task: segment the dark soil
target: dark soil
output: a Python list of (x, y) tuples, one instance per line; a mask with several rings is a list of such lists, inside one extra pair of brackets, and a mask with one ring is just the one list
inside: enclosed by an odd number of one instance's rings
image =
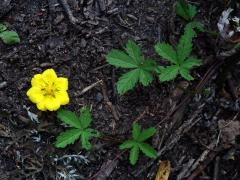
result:
[[(210, 33), (200, 33), (194, 41), (194, 54), (203, 60), (203, 65), (192, 72), (195, 80), (191, 82), (184, 81), (180, 77), (173, 82), (160, 84), (157, 80), (148, 87), (137, 86), (134, 90), (122, 96), (116, 93), (116, 82), (123, 71), (106, 64), (105, 55), (111, 48), (122, 48), (128, 39), (134, 39), (142, 48), (144, 55), (153, 58), (161, 64), (165, 64), (155, 53), (153, 47), (157, 42), (164, 41), (176, 44), (185, 24), (183, 20), (176, 16), (173, 10), (175, 0), (95, 0), (87, 1), (68, 0), (69, 5), (74, 17), (78, 19), (79, 23), (73, 24), (68, 17), (61, 3), (56, 0), (7, 0), (10, 4), (0, 3), (0, 19), (8, 24), (9, 28), (18, 32), (21, 38), (21, 43), (14, 46), (7, 46), (0, 42), (0, 179), (6, 180), (23, 179), (65, 179), (96, 179), (100, 180), (107, 179), (119, 180), (154, 179), (157, 172), (159, 160), (170, 160), (172, 169), (170, 179), (191, 179), (240, 180), (240, 142), (239, 133), (234, 134), (231, 125), (229, 131), (224, 131), (219, 128), (219, 120), (225, 120), (227, 126), (233, 122), (240, 122), (240, 65), (236, 56), (225, 59), (221, 53), (233, 47)], [(52, 145), (57, 135), (64, 130), (64, 126), (56, 119), (56, 112), (41, 112), (27, 99), (26, 92), (30, 87), (30, 81), (34, 74), (43, 72), (46, 68), (54, 68), (58, 75), (69, 78), (69, 94), (72, 101), (65, 108), (78, 112), (82, 106), (87, 105), (91, 107), (94, 119), (92, 127), (108, 135), (108, 137), (92, 141), (93, 149), (88, 152), (82, 149), (79, 142), (64, 149), (57, 149)], [(131, 126), (134, 121), (138, 121), (145, 128), (152, 126), (158, 127), (158, 132), (150, 142), (160, 153), (158, 159), (154, 161), (141, 155), (136, 166), (131, 166), (128, 160), (128, 153), (123, 153), (118, 149), (119, 143), (131, 135)], [(199, 8), (197, 19), (205, 24), (206, 29), (210, 31), (217, 31), (216, 24), (221, 13), (226, 8), (222, 1), (199, 1), (192, 2)], [(84, 88), (101, 80), (103, 81), (82, 95)], [(39, 122), (30, 119), (28, 112), (37, 114)], [(200, 162), (193, 165), (200, 157)], [(183, 178), (179, 176), (185, 171)], [(211, 72), (205, 77), (205, 72)], [(172, 145), (171, 140), (177, 140)]]

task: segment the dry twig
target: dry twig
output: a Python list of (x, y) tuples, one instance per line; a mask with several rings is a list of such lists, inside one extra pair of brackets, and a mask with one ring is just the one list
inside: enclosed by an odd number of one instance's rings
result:
[(69, 5), (66, 0), (58, 0), (59, 2), (63, 7), (65, 12), (68, 16), (69, 19), (72, 24), (75, 24), (79, 22), (79, 20), (73, 16), (72, 10), (71, 10)]
[[(118, 121), (119, 119), (119, 114), (115, 107), (109, 99), (108, 97), (106, 84), (103, 82), (102, 83), (102, 90), (104, 99), (106, 103), (109, 107), (112, 113), (115, 120)], [(115, 129), (116, 122), (113, 122), (113, 129)]]
[(100, 83), (101, 85), (103, 81), (101, 80), (98, 81), (84, 88), (80, 93), (80, 95), (82, 95), (86, 93), (86, 92), (99, 85)]

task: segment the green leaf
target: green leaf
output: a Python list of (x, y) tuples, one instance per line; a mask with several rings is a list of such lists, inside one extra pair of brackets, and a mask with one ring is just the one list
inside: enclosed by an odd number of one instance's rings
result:
[(126, 50), (129, 56), (134, 60), (135, 64), (140, 64), (142, 62), (143, 58), (142, 56), (141, 58), (141, 52), (140, 48), (134, 41), (130, 40), (127, 42), (126, 49)]
[(197, 9), (196, 6), (194, 6), (190, 4), (188, 4), (188, 13), (191, 21), (194, 17), (195, 17), (197, 13)]
[(144, 86), (148, 86), (153, 80), (153, 74), (147, 71), (141, 70), (140, 69), (139, 80), (142, 84)]
[(78, 128), (82, 128), (81, 122), (78, 119), (78, 118), (75, 113), (71, 112), (72, 111), (66, 110), (61, 109), (57, 111), (57, 117), (63, 122), (71, 126), (72, 127)]
[(88, 127), (89, 127), (92, 121), (92, 118), (90, 110), (88, 107), (82, 107), (80, 111), (81, 115), (80, 113), (80, 117), (79, 119), (81, 123), (82, 127), (80, 127), (84, 129)]
[(180, 68), (179, 71), (181, 75), (181, 76), (187, 80), (192, 81), (190, 80), (194, 80), (194, 79), (190, 74), (189, 69), (184, 68)]
[(140, 69), (151, 72), (154, 71), (157, 65), (156, 62), (150, 59), (147, 59), (143, 61), (143, 62), (139, 67)]
[(176, 14), (188, 21), (190, 21), (194, 18), (197, 13), (197, 11), (196, 6), (194, 6), (190, 4), (189, 4), (184, 0), (178, 0), (176, 4), (176, 9), (175, 7), (176, 13)]
[(177, 64), (178, 63), (177, 60), (177, 56), (176, 52), (172, 46), (166, 43), (159, 43), (155, 45), (155, 51), (164, 59), (169, 61), (173, 64)]
[(86, 129), (88, 130), (84, 130), (81, 134), (81, 139), (82, 147), (87, 150), (90, 150), (92, 146), (90, 142), (89, 141), (92, 136), (93, 138), (92, 129)]
[(82, 132), (81, 131), (81, 130), (73, 128), (72, 129), (66, 130), (67, 131), (61, 133), (57, 138), (56, 142), (55, 143), (55, 147), (59, 148), (63, 148), (70, 144), (73, 144), (80, 136)]
[(148, 139), (156, 133), (156, 129), (152, 127), (151, 128), (145, 129), (143, 130), (137, 140), (141, 142), (142, 142)]
[(119, 147), (121, 150), (126, 149), (132, 148), (136, 143), (135, 141), (131, 140), (127, 140), (123, 142)]
[(191, 21), (193, 22), (189, 22), (187, 25), (191, 26), (193, 29), (196, 29), (201, 32), (205, 32), (204, 26), (205, 25), (200, 22), (196, 21)]
[(134, 122), (132, 132), (132, 136), (134, 140), (137, 140), (141, 132), (141, 126), (139, 124), (135, 123)]
[(165, 69), (165, 68), (161, 66), (157, 66), (155, 70), (156, 73), (159, 74), (160, 74), (163, 69)]
[(107, 55), (106, 58), (108, 63), (116, 67), (129, 68), (137, 68), (138, 66), (138, 65), (132, 58), (122, 51), (118, 50), (113, 50), (115, 49), (111, 50)]
[(147, 156), (151, 158), (156, 158), (157, 157), (157, 153), (155, 149), (153, 147), (146, 143), (139, 143), (138, 145), (141, 151)]
[(187, 60), (182, 63), (181, 67), (188, 69), (190, 69), (195, 66), (200, 66), (201, 65), (201, 61), (198, 59), (194, 57), (189, 57)]
[(4, 24), (0, 23), (0, 33), (6, 30), (7, 30), (7, 28)]
[(92, 137), (97, 137), (97, 138), (101, 136), (101, 133), (96, 130), (90, 128), (88, 128), (92, 130)]
[(192, 49), (192, 40), (194, 36), (195, 38), (196, 34), (195, 32), (190, 25), (187, 25), (185, 28), (184, 33), (181, 37), (177, 46), (177, 54), (179, 62), (179, 64), (183, 64), (182, 63), (188, 56), (190, 56)]
[(135, 165), (139, 157), (139, 149), (138, 145), (134, 145), (130, 152), (130, 163), (133, 165)]
[(139, 69), (135, 69), (131, 71), (127, 73), (126, 73), (120, 77), (118, 82), (117, 83), (117, 90), (120, 95), (121, 95), (134, 88), (139, 78), (140, 71)]
[(174, 66), (169, 66), (161, 70), (160, 73), (159, 77), (160, 81), (164, 82), (165, 81), (169, 81), (175, 79), (177, 76), (179, 67), (176, 65), (172, 65)]
[(8, 45), (12, 45), (20, 42), (20, 39), (18, 35), (15, 31), (4, 31), (0, 33), (0, 37), (3, 41), (4, 43)]

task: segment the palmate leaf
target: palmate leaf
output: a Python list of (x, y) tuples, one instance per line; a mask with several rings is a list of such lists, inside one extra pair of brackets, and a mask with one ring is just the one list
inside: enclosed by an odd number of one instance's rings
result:
[(138, 159), (139, 155), (139, 150), (141, 150), (144, 154), (148, 156), (148, 157), (155, 158), (157, 153), (156, 152), (149, 144), (144, 143), (145, 139), (146, 140), (155, 134), (156, 130), (156, 129), (152, 127), (147, 129), (145, 129), (142, 131), (141, 132), (141, 127), (139, 124), (135, 123), (133, 124), (132, 133), (132, 139), (124, 141), (119, 147), (121, 150), (126, 149), (131, 149), (130, 152), (129, 158), (132, 165), (135, 165)]
[(152, 127), (151, 128), (145, 129), (142, 131), (140, 135), (137, 139), (139, 142), (142, 142), (148, 139), (153, 136), (156, 132), (156, 129)]
[(117, 83), (117, 90), (120, 95), (121, 95), (134, 88), (139, 78), (140, 71), (139, 69), (135, 69), (130, 71), (129, 72), (122, 75), (119, 79)]
[(174, 66), (167, 66), (167, 67), (160, 70), (159, 78), (161, 82), (162, 81), (163, 82), (172, 80), (176, 78), (178, 73), (179, 67), (176, 65), (172, 65)]
[(138, 65), (143, 61), (143, 57), (142, 57), (140, 48), (134, 41), (130, 40), (127, 43), (126, 47), (126, 51), (130, 57), (134, 60), (135, 64), (139, 64)]
[(108, 63), (116, 67), (129, 68), (137, 68), (138, 66), (138, 65), (135, 60), (122, 51), (113, 49), (114, 50), (112, 50), (107, 54), (106, 58)]
[(119, 147), (121, 150), (126, 149), (132, 148), (136, 143), (135, 141), (131, 140), (127, 140), (123, 142)]
[(181, 68), (180, 67), (179, 72), (183, 78), (184, 78), (189, 81), (194, 80), (194, 79), (190, 74), (190, 70), (185, 68)]
[(187, 69), (190, 69), (195, 66), (200, 66), (201, 65), (201, 61), (198, 59), (194, 57), (190, 57), (188, 58), (182, 63), (181, 67), (183, 67)]
[(157, 67), (157, 63), (154, 61), (150, 59), (147, 59), (142, 62), (142, 63), (139, 67), (140, 69), (146, 71), (151, 72), (155, 71), (156, 67)]
[(195, 66), (200, 66), (201, 64), (200, 60), (196, 58), (192, 57), (189, 57), (186, 61), (185, 60), (181, 66), (180, 65), (179, 71), (180, 75), (185, 79), (190, 81), (193, 80), (195, 79), (190, 75), (190, 69), (194, 67)]
[(176, 9), (175, 7), (176, 13), (176, 14), (188, 21), (191, 21), (195, 16), (197, 12), (196, 6), (194, 6), (190, 4), (189, 4), (184, 0), (178, 0), (176, 4)]
[(94, 137), (98, 137), (100, 136), (98, 132), (93, 129), (89, 128), (87, 130), (86, 128), (83, 132), (82, 130), (81, 137), (81, 143), (83, 148), (87, 150), (90, 150), (92, 146), (90, 142), (90, 139)]
[(82, 147), (86, 149), (87, 150), (91, 149), (92, 146), (90, 142), (88, 141), (93, 137), (92, 130), (93, 129), (86, 129), (88, 130), (84, 130), (81, 135), (81, 139)]
[(2, 24), (1, 22), (0, 24), (0, 33), (6, 30), (7, 30), (7, 29), (6, 25)]
[(68, 110), (65, 110), (61, 109), (57, 112), (57, 116), (60, 120), (68, 125), (70, 125), (72, 127), (78, 128), (82, 128), (81, 122), (79, 120), (75, 113)]
[(92, 121), (92, 118), (91, 113), (89, 108), (85, 106), (86, 107), (82, 107), (80, 111), (81, 115), (80, 113), (79, 122), (80, 120), (82, 127), (80, 127), (84, 129), (88, 127), (89, 127)]
[(193, 37), (197, 36), (196, 35), (195, 31), (193, 29), (190, 25), (186, 25), (184, 32), (184, 33), (181, 37), (178, 44), (176, 50), (177, 48), (177, 54), (179, 62), (179, 64), (183, 64), (182, 63), (186, 58), (190, 56), (192, 49), (192, 41)]
[(157, 66), (156, 62), (150, 59), (146, 59), (148, 60), (144, 60), (144, 62), (140, 65), (139, 69), (140, 69), (139, 79), (140, 83), (144, 86), (148, 86), (153, 80), (154, 79), (153, 74), (153, 73), (155, 70)]
[(81, 130), (73, 128), (72, 129), (66, 130), (67, 131), (61, 133), (57, 138), (56, 143), (55, 141), (55, 146), (58, 148), (63, 148), (70, 144), (73, 144), (80, 136), (82, 132), (81, 131)]
[(4, 31), (0, 33), (0, 37), (4, 43), (8, 45), (12, 45), (18, 43), (20, 43), (20, 39), (18, 34), (14, 31)]
[(164, 59), (169, 61), (173, 64), (177, 64), (178, 63), (177, 58), (177, 54), (174, 48), (170, 45), (166, 43), (159, 43), (155, 45), (155, 51)]
[(139, 80), (143, 86), (148, 86), (153, 80), (153, 74), (150, 72), (144, 70), (140, 70), (139, 79)]
[(133, 125), (132, 132), (132, 136), (134, 140), (137, 140), (139, 137), (141, 133), (141, 126), (139, 124), (135, 123)]
[(142, 56), (140, 47), (133, 41), (129, 40), (126, 45), (125, 52), (118, 50), (111, 50), (106, 57), (108, 63), (114, 66), (124, 68), (130, 68), (134, 69), (122, 75), (119, 79), (117, 83), (117, 88), (118, 94), (122, 95), (128, 91), (134, 88), (139, 81), (143, 86), (148, 86), (153, 80), (153, 74), (157, 65), (155, 64), (157, 63), (152, 60), (148, 59), (144, 59), (144, 57)]
[(90, 126), (92, 119), (90, 109), (87, 107), (82, 107), (81, 109), (81, 113), (80, 117), (77, 117), (76, 114), (70, 111), (66, 110), (59, 110), (57, 116), (60, 120), (74, 128), (69, 129), (59, 135), (56, 140), (55, 145), (57, 148), (63, 148), (65, 147), (69, 144), (73, 144), (76, 140), (80, 138), (82, 145), (82, 147), (88, 150), (92, 147), (89, 141), (92, 137), (98, 137), (100, 136), (99, 132), (95, 131), (94, 129), (88, 128)]
[(189, 4), (188, 5), (188, 14), (190, 18), (191, 21), (196, 15), (197, 14), (197, 10), (196, 6)]
[(133, 165), (135, 165), (139, 157), (139, 149), (138, 145), (135, 145), (131, 148), (130, 153), (130, 157), (129, 155), (130, 163)]
[(138, 144), (139, 147), (142, 152), (147, 156), (151, 158), (156, 158), (157, 157), (157, 153), (155, 149), (148, 144), (146, 143), (141, 142), (141, 143)]
[(191, 21), (193, 22), (189, 22), (187, 25), (187, 26), (191, 26), (193, 30), (194, 29), (195, 29), (201, 32), (205, 32), (204, 25), (203, 23), (196, 21)]
[(175, 7), (176, 14), (180, 16), (186, 20), (189, 21), (190, 19), (188, 12), (188, 6), (186, 2), (183, 1), (185, 0), (178, 0), (176, 4), (176, 9)]

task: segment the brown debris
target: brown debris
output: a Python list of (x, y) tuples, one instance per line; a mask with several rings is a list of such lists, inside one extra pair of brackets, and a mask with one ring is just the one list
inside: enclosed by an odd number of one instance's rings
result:
[(235, 144), (235, 142), (236, 136), (240, 135), (240, 122), (238, 121), (234, 121), (230, 120), (232, 121), (219, 120), (218, 122), (218, 126), (220, 131), (220, 136), (223, 144), (227, 145), (234, 144)]

